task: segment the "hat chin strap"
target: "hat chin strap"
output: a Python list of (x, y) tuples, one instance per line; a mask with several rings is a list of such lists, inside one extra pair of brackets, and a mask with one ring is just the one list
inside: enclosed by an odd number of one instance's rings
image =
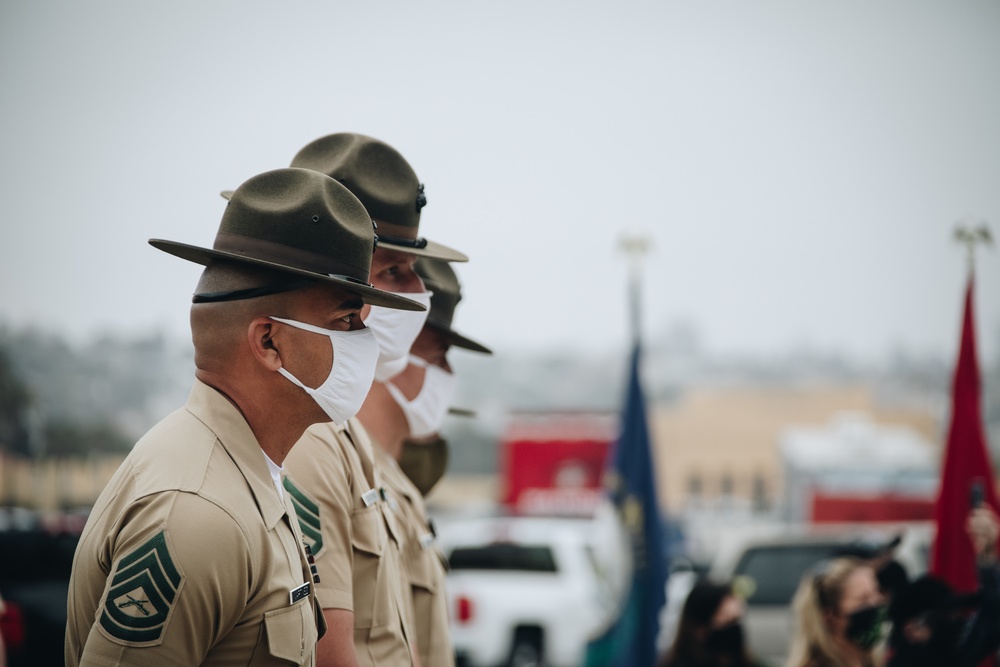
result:
[(311, 279), (305, 279), (288, 283), (237, 290), (203, 293), (195, 293), (192, 298), (192, 303), (214, 303), (247, 299), (287, 292), (310, 286), (317, 281)]
[(378, 236), (379, 243), (384, 244), (388, 244), (416, 249), (424, 249), (428, 243), (427, 238), (419, 237), (412, 239), (390, 236), (380, 233)]

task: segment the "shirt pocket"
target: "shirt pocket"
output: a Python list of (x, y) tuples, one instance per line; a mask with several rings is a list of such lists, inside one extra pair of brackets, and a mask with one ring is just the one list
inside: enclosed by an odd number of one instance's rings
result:
[(410, 579), (410, 583), (413, 587), (422, 588), (432, 593), (437, 591), (437, 573), (441, 567), (437, 559), (436, 549), (432, 546), (428, 548), (418, 547), (409, 551), (405, 566)]
[(306, 664), (312, 657), (318, 637), (315, 621), (312, 615), (312, 596), (308, 596), (291, 605), (265, 613), (264, 622), (268, 651), (271, 656), (296, 665)]
[(354, 615), (356, 628), (369, 628), (387, 625), (391, 622), (391, 604), (389, 586), (383, 560), (383, 552), (386, 547), (386, 540), (381, 513), (376, 505), (355, 511), (351, 518), (351, 528)]

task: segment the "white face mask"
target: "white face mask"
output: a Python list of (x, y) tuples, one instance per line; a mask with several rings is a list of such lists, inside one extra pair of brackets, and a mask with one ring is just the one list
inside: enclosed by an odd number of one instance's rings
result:
[(371, 387), (378, 350), (378, 345), (372, 331), (368, 329), (345, 331), (335, 331), (296, 321), (272, 316), (273, 320), (307, 331), (328, 336), (333, 348), (333, 361), (329, 375), (320, 386), (314, 389), (306, 386), (283, 367), (278, 369), (279, 373), (306, 391), (337, 425), (343, 424), (358, 412)]
[(424, 325), (429, 311), (431, 292), (427, 291), (420, 293), (392, 293), (423, 304), (429, 310), (421, 311), (408, 311), (371, 305), (370, 310), (364, 321), (367, 327), (371, 329), (378, 341), (379, 353), (375, 374), (375, 379), (383, 383), (405, 370), (409, 351)]
[(454, 393), (456, 379), (454, 375), (433, 364), (429, 364), (421, 357), (409, 356), (409, 363), (426, 368), (423, 384), (419, 393), (412, 401), (407, 400), (399, 388), (390, 382), (385, 385), (390, 394), (401, 408), (407, 420), (411, 437), (420, 438), (430, 435), (439, 431), (449, 407)]

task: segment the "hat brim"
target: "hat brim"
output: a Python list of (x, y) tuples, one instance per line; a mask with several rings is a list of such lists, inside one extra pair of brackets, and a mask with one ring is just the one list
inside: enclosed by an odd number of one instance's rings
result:
[(283, 272), (312, 278), (318, 281), (333, 284), (355, 294), (362, 296), (367, 304), (409, 311), (423, 311), (427, 308), (421, 303), (369, 286), (360, 284), (338, 277), (310, 271), (234, 253), (205, 248), (177, 242), (160, 239), (149, 239), (149, 244), (157, 249), (180, 258), (205, 266), (213, 259), (225, 259), (267, 268)]
[(439, 331), (445, 335), (452, 346), (489, 355), (493, 354), (491, 349), (449, 328), (431, 320), (428, 320), (425, 324)]
[(381, 238), (379, 240), (378, 247), (391, 249), (396, 251), (429, 258), (436, 259), (448, 262), (469, 262), (468, 256), (461, 252), (449, 247), (430, 240), (426, 240), (426, 245), (422, 248), (417, 248), (407, 245), (398, 245), (387, 239)]

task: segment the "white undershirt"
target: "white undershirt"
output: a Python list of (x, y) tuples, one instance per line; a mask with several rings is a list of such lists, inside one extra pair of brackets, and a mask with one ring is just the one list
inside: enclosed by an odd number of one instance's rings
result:
[(283, 467), (276, 464), (261, 450), (265, 458), (275, 487), (283, 504), (283, 489), (281, 479), (281, 474), (283, 471)]

